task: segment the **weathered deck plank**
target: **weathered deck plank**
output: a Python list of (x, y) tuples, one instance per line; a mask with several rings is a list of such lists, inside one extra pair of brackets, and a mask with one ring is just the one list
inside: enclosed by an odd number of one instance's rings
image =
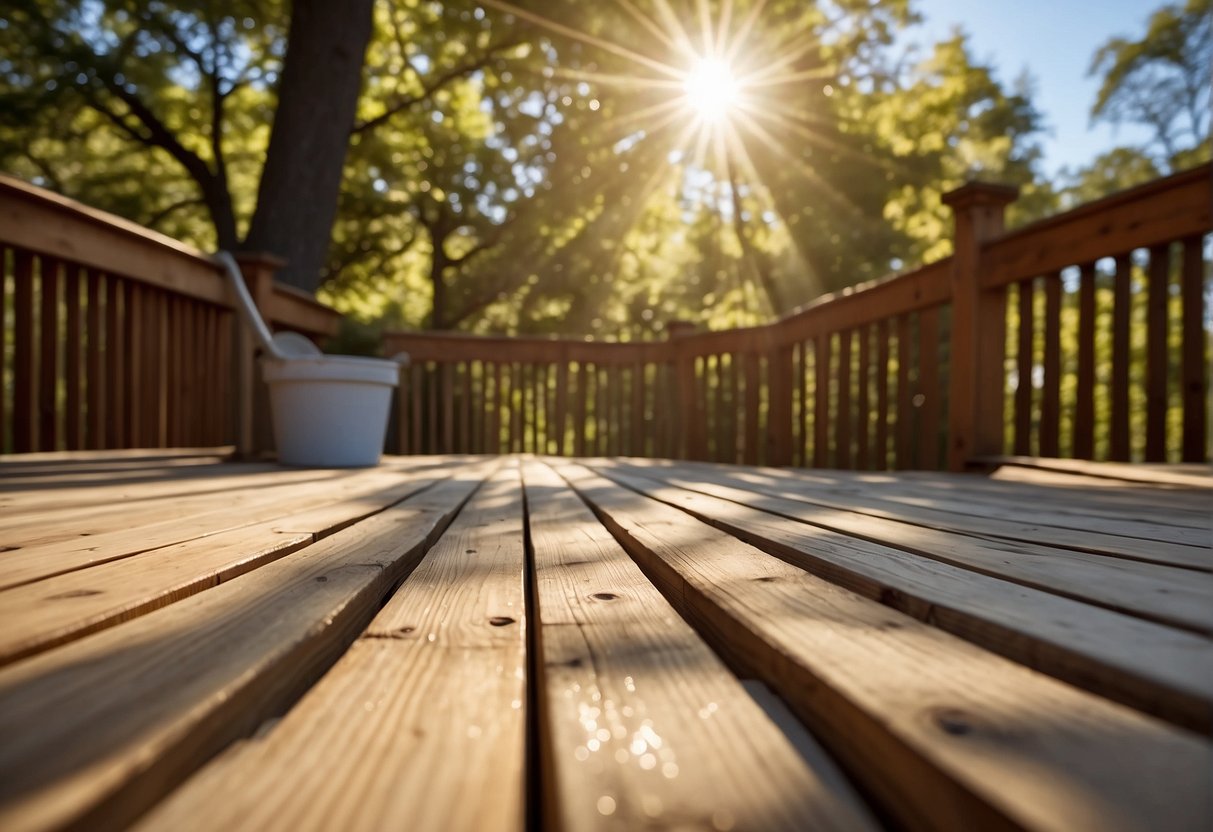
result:
[[(1201, 732), (1213, 730), (1213, 700), (1206, 682), (1213, 677), (1213, 642), (1199, 635), (1150, 623), (933, 559), (908, 556), (894, 547), (905, 542), (873, 543), (870, 536), (852, 537), (790, 518), (805, 514), (795, 504), (751, 494), (749, 506), (607, 469), (606, 476), (652, 498), (678, 508), (817, 575), (1038, 670)], [(980, 562), (981, 552), (975, 545), (971, 553), (954, 552), (968, 562)], [(714, 488), (733, 497), (733, 489)]]
[(512, 466), (489, 479), (341, 660), (266, 737), (241, 744), (209, 765), (142, 824), (142, 829), (307, 829), (520, 830), (524, 827), (526, 676), (523, 509), (518, 471)]
[(396, 475), (375, 490), (368, 490), (351, 498), (338, 492), (333, 502), (240, 528), (220, 532), (0, 591), (0, 666), (135, 617), (234, 578), (336, 532), (450, 476), (457, 468), (436, 467)]
[(1093, 829), (1200, 828), (1210, 822), (1206, 774), (1213, 762), (1213, 749), (1195, 736), (1048, 678), (769, 556), (708, 525), (573, 465), (558, 468), (596, 509), (646, 571), (715, 644), (776, 689), (871, 792), (911, 825), (936, 829)]
[(873, 820), (830, 761), (819, 751), (817, 765), (811, 768), (705, 643), (686, 624), (576, 495), (547, 467), (532, 463), (524, 468), (534, 559), (534, 579), (542, 652), (539, 679), (545, 809), (556, 827), (570, 830), (660, 828), (810, 829), (860, 830), (874, 828)]
[(387, 591), (415, 565), (434, 535), (446, 525), (479, 479), (454, 479), (288, 557), (270, 563), (250, 574), (127, 623), (0, 670), (0, 827), (10, 830), (45, 828), (69, 824), (113, 827), (134, 818), (214, 753), (287, 704), (337, 658), (371, 618)]
[[(173, 505), (142, 506), (139, 511), (118, 513), (95, 533), (87, 523), (81, 531), (63, 537), (59, 530), (50, 542), (14, 546), (0, 562), (0, 590), (25, 584), (227, 531), (279, 519), (289, 526), (287, 518), (341, 502), (365, 502), (369, 510), (402, 499), (412, 475), (391, 471), (357, 471), (296, 481), (293, 477), (283, 484), (266, 483), (257, 488), (208, 497), (201, 510), (191, 513), (188, 508), (178, 517)], [(400, 496), (390, 497), (394, 490)]]
[[(1158, 543), (1166, 546), (1157, 550), (1160, 562), (1165, 562), (1166, 553), (1177, 546), (1207, 550), (1212, 525), (1159, 510), (1144, 519), (1129, 518), (1122, 512), (1093, 517), (1059, 511), (1048, 494), (1039, 489), (1017, 501), (1008, 501), (1005, 491), (997, 500), (979, 500), (964, 480), (951, 479), (948, 493), (924, 491), (920, 483), (875, 483), (854, 477), (806, 476), (791, 478), (752, 472), (735, 473), (715, 467), (713, 473), (733, 477), (752, 489), (781, 496), (822, 500), (845, 495), (843, 509), (939, 528), (1120, 556), (1140, 560), (1143, 552), (1153, 552)], [(1187, 565), (1193, 553), (1180, 550)], [(689, 469), (697, 473), (707, 466), (695, 466)]]
[(993, 477), (913, 472), (883, 474), (611, 459), (558, 463), (575, 487), (541, 461), (458, 456), (388, 458), (375, 470), (336, 472), (290, 470), (263, 463), (220, 464), (214, 449), (33, 455), (0, 461), (0, 574), (30, 578), (0, 592), (0, 828), (13, 829), (230, 826), (459, 828), (858, 828), (886, 821), (900, 828), (1207, 829), (1213, 710), (1213, 590), (1209, 490), (1038, 468), (1005, 466)]
[[(928, 522), (926, 517), (893, 515), (872, 508), (862, 496), (842, 498), (753, 485), (712, 472), (690, 471), (684, 468), (629, 465), (620, 469), (665, 483), (864, 540), (897, 548), (973, 571), (1204, 634), (1213, 633), (1213, 575), (1082, 551), (1011, 540), (1002, 534), (990, 539), (970, 528), (961, 530)], [(1186, 546), (1194, 562), (1205, 558), (1203, 550)], [(1099, 546), (1097, 534), (1091, 546)]]

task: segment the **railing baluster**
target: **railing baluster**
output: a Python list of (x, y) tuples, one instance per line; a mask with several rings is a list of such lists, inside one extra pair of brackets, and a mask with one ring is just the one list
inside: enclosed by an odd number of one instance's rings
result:
[(1043, 368), (1043, 379), (1041, 399), (1039, 435), (1039, 455), (1045, 457), (1059, 457), (1060, 389), (1061, 365), (1060, 360), (1061, 308), (1061, 276), (1055, 272), (1044, 277), (1045, 302)]
[(1148, 463), (1166, 461), (1166, 416), (1168, 403), (1167, 328), (1168, 323), (1169, 245), (1150, 247), (1147, 289), (1147, 305), (1146, 426), (1145, 459)]
[(1205, 462), (1208, 458), (1206, 427), (1207, 383), (1206, 345), (1208, 336), (1204, 328), (1204, 294), (1203, 289), (1204, 267), (1202, 257), (1203, 237), (1196, 236), (1183, 239), (1181, 283), (1182, 319), (1181, 350), (1181, 374), (1183, 411), (1182, 458), (1184, 462)]
[(409, 368), (409, 406), (408, 425), (410, 454), (425, 454), (424, 441), (424, 418), (423, 414), (424, 406), (424, 362), (413, 360)]
[(58, 259), (43, 255), (40, 259), (40, 277), (39, 286), (41, 311), (39, 325), (37, 418), (37, 447), (43, 451), (57, 451), (57, 411), (56, 402), (58, 383), (59, 310), (58, 291), (60, 265)]
[(1032, 451), (1033, 394), (1035, 361), (1034, 351), (1035, 315), (1034, 280), (1025, 280), (1017, 283), (1018, 307), (1018, 331), (1016, 361), (1016, 375), (1017, 383), (1014, 400), (1015, 429), (1014, 434), (1014, 454), (1019, 455), (1030, 455)]
[(439, 453), (448, 454), (454, 452), (454, 392), (453, 367), (450, 362), (442, 362), (438, 367), (438, 382), (440, 386), (441, 404), (441, 434), (438, 447)]
[(87, 433), (87, 448), (100, 449), (105, 446), (104, 432), (105, 428), (105, 380), (103, 374), (104, 342), (104, 287), (101, 275), (94, 269), (87, 270), (87, 350), (86, 361), (88, 426)]
[(831, 336), (827, 334), (821, 334), (815, 339), (814, 352), (815, 382), (814, 389), (814, 467), (825, 468), (830, 466), (829, 446), (830, 434), (829, 408), (830, 404), (830, 358)]
[(919, 394), (923, 397), (918, 408), (919, 428), (919, 467), (930, 470), (939, 469), (942, 390), (940, 383), (939, 360), (939, 307), (932, 307), (919, 312), (918, 379)]
[(856, 451), (855, 468), (865, 471), (871, 467), (870, 454), (870, 411), (869, 390), (871, 366), (870, 327), (864, 325), (856, 330), (859, 342), (856, 412)]
[(8, 392), (7, 385), (3, 383), (9, 370), (7, 326), (8, 326), (8, 291), (11, 259), (13, 251), (0, 245), (0, 455), (10, 451), (10, 421), (7, 416), (11, 409), (7, 402)]
[(64, 378), (65, 389), (64, 404), (64, 443), (68, 450), (81, 450), (84, 446), (84, 414), (81, 404), (81, 336), (82, 332), (80, 308), (80, 267), (76, 264), (67, 264), (64, 274), (65, 334), (66, 343), (65, 347)]
[(912, 400), (910, 385), (910, 373), (912, 360), (910, 334), (911, 329), (909, 314), (900, 314), (897, 319), (897, 404), (895, 450), (895, 467), (899, 469), (908, 469), (913, 466), (911, 446), (913, 433)]
[[(125, 357), (121, 364), (124, 378), (123, 390), (125, 394), (123, 405), (126, 418), (122, 426), (122, 447), (138, 447), (140, 443), (142, 423), (142, 414), (139, 405), (142, 387), (139, 363), (134, 359), (142, 334), (142, 286), (134, 281), (123, 281), (124, 317), (120, 360)], [(204, 341), (199, 341), (198, 348), (195, 353), (202, 369), (201, 373), (204, 379), (207, 357)], [(199, 402), (201, 408), (205, 408), (205, 392)], [(200, 409), (200, 416), (205, 426), (205, 413)]]
[(853, 421), (852, 402), (852, 342), (853, 330), (844, 330), (838, 333), (839, 344), (838, 355), (837, 389), (835, 427), (835, 467), (843, 470), (853, 468), (852, 425)]
[(1094, 430), (1095, 424), (1094, 393), (1096, 369), (1095, 356), (1096, 336), (1096, 272), (1094, 263), (1088, 263), (1081, 266), (1078, 303), (1078, 316), (1076, 390), (1072, 444), (1072, 456), (1082, 459), (1094, 459)]
[(461, 390), (459, 411), (458, 442), (455, 451), (459, 453), (471, 453), (471, 432), (472, 369), (470, 360), (459, 364), (458, 372), (461, 382)]
[(33, 423), (34, 357), (33, 293), (33, 255), (26, 251), (19, 250), (15, 252), (14, 273), (14, 350), (13, 448), (16, 453), (34, 451)]
[(877, 394), (874, 459), (874, 470), (885, 470), (888, 466), (888, 429), (891, 416), (888, 379), (890, 358), (889, 340), (890, 336), (889, 321), (885, 319), (876, 324), (877, 350), (876, 373), (876, 390)]
[(1129, 403), (1130, 341), (1132, 260), (1128, 252), (1116, 257), (1113, 308), (1111, 385), (1110, 390), (1110, 444), (1109, 459), (1117, 461), (1127, 461), (1130, 457), (1130, 416)]
[(745, 408), (744, 421), (745, 419), (744, 458), (745, 464), (754, 465), (758, 464), (760, 389), (760, 371), (758, 355), (752, 351), (747, 351), (744, 356)]

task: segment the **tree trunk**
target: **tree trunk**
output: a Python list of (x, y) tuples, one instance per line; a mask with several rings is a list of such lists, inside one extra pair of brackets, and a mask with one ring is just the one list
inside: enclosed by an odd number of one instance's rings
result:
[(373, 0), (349, 0), (339, 3), (326, 0), (293, 0), (288, 46), (278, 92), (278, 104), (254, 214), (242, 249), (275, 254), (287, 260), (287, 265), (278, 275), (280, 280), (312, 292), (319, 286), (336, 213), (345, 158), (360, 91), (364, 58), (372, 27)]
[(220, 250), (235, 250), (239, 245), (235, 214), (226, 179), (212, 176), (198, 184), (203, 194), (203, 201), (207, 208), (215, 228), (217, 245)]
[(430, 278), (432, 285), (432, 305), (430, 329), (435, 330), (444, 330), (449, 328), (447, 321), (447, 289), (445, 281), (445, 274), (448, 264), (443, 245), (443, 238), (435, 238), (433, 245), (434, 250), (431, 260)]

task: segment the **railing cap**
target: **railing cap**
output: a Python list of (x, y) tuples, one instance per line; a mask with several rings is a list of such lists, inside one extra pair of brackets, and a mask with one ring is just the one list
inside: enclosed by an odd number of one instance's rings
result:
[(233, 251), (232, 255), (239, 264), (244, 265), (264, 267), (273, 270), (277, 270), (287, 265), (287, 261), (279, 256), (267, 252), (251, 251)]
[(685, 320), (676, 319), (666, 322), (665, 327), (667, 338), (677, 338), (687, 336), (693, 334), (698, 328), (696, 322)]
[(942, 195), (942, 202), (955, 210), (963, 210), (974, 206), (991, 205), (1006, 205), (1016, 200), (1020, 194), (1018, 186), (978, 181), (970, 181), (960, 187)]

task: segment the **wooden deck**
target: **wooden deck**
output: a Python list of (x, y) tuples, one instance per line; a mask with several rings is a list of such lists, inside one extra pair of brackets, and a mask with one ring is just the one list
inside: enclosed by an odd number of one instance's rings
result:
[(28, 455), (0, 462), (0, 828), (281, 829), (894, 829), (1207, 830), (1213, 826), (1213, 567), (1208, 470), (1041, 468), (1012, 459), (993, 476), (765, 469), (639, 460), (508, 457), (397, 457), (366, 471), (289, 470), (265, 463), (224, 464), (213, 451)]

